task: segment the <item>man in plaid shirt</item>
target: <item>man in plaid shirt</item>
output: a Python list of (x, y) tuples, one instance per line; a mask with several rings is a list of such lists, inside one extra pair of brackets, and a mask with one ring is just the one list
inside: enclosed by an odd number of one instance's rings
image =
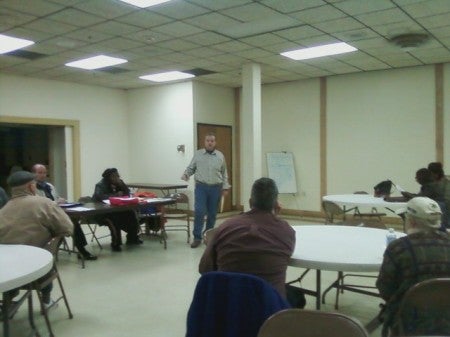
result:
[[(406, 231), (408, 235), (393, 241), (388, 246), (384, 254), (384, 258), (376, 285), (382, 298), (386, 301), (386, 309), (384, 313), (384, 319), (383, 336), (387, 336), (390, 328), (392, 336), (397, 334), (397, 312), (403, 296), (407, 290), (417, 283), (429, 279), (441, 277), (450, 277), (450, 239), (447, 233), (439, 230), (441, 222), (441, 211), (439, 205), (433, 200), (426, 197), (415, 197), (408, 202), (406, 209)], [(448, 312), (415, 312), (412, 308), (406, 319), (406, 329), (416, 335), (430, 335), (434, 334), (445, 335), (450, 335), (450, 307)]]

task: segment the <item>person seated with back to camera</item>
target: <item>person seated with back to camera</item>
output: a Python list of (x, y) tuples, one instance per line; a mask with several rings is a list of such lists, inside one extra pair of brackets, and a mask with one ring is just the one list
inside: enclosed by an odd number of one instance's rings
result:
[(5, 190), (1, 187), (0, 188), (0, 208), (1, 208), (8, 202), (9, 198)]
[[(11, 189), (11, 198), (4, 207), (0, 209), (0, 244), (21, 244), (39, 247), (43, 247), (53, 238), (61, 235), (70, 236), (73, 230), (73, 225), (70, 219), (63, 209), (54, 202), (44, 197), (36, 195), (36, 188), (35, 175), (30, 172), (24, 171), (16, 171), (8, 177), (7, 183)], [(50, 295), (52, 288), (52, 283), (41, 290), (44, 304), (47, 309), (55, 303), (51, 299)]]
[[(405, 228), (407, 235), (391, 242), (386, 249), (376, 285), (382, 298), (387, 302), (383, 313), (384, 323), (382, 335), (387, 337), (389, 330), (393, 336), (398, 335), (398, 325), (397, 316), (400, 303), (407, 290), (419, 282), (433, 278), (450, 277), (450, 239), (447, 233), (440, 231), (441, 210), (436, 201), (426, 197), (414, 197), (407, 204), (405, 209), (397, 211), (397, 213), (404, 213), (406, 217)], [(445, 313), (441, 312), (437, 313), (431, 310), (426, 313), (410, 313), (406, 326), (411, 330), (408, 335), (450, 335), (450, 310)], [(445, 332), (432, 330), (439, 325), (441, 329), (443, 324), (446, 328)]]
[[(113, 224), (114, 229), (110, 228), (112, 240), (111, 247), (113, 251), (121, 251), (122, 238), (121, 237), (121, 229), (127, 233), (126, 245), (134, 245), (141, 244), (144, 242), (138, 238), (138, 232), (139, 226), (136, 212), (132, 210), (127, 210), (125, 211), (115, 212), (107, 214), (95, 216), (93, 217), (94, 221), (101, 225)], [(107, 168), (102, 175), (102, 180), (95, 185), (95, 190), (92, 197), (94, 201), (100, 202), (114, 196), (130, 196), (130, 191), (128, 187), (120, 177), (118, 170), (115, 168)]]
[(251, 210), (224, 221), (215, 231), (204, 252), (199, 264), (199, 270), (201, 274), (212, 271), (237, 272), (251, 274), (260, 277), (268, 282), (279, 292), (282, 297), (286, 299), (286, 272), (289, 261), (295, 247), (295, 231), (288, 223), (277, 216), (280, 209), (278, 202), (278, 190), (274, 181), (269, 178), (260, 178), (254, 182), (251, 192), (250, 203)]
[[(37, 189), (36, 194), (47, 198), (54, 201), (59, 204), (67, 201), (64, 198), (60, 197), (54, 185), (53, 185), (47, 181), (47, 169), (45, 165), (39, 163), (32, 166), (32, 171), (35, 175), (36, 185)], [(97, 257), (86, 250), (87, 241), (84, 233), (81, 228), (79, 222), (72, 220), (74, 226), (73, 237), (74, 244), (77, 249), (79, 253), (79, 258), (81, 254), (85, 260), (97, 260)]]
[(444, 172), (442, 163), (438, 162), (431, 162), (428, 166), (428, 170), (430, 171), (433, 178), (435, 182), (439, 187), (444, 199), (444, 204), (439, 203), (441, 207), (443, 213), (442, 220), (444, 229), (450, 227), (450, 181), (446, 177)]

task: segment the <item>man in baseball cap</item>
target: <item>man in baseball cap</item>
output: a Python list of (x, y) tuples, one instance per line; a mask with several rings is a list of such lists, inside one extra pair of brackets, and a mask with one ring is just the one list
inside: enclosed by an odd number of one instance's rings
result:
[[(405, 292), (414, 285), (428, 279), (442, 277), (450, 277), (450, 239), (447, 233), (440, 230), (442, 212), (437, 202), (427, 197), (415, 197), (407, 203), (406, 208), (397, 212), (406, 214), (406, 222), (405, 227), (407, 235), (395, 240), (389, 244), (385, 251), (383, 261), (376, 284), (381, 296), (386, 302), (386, 308), (384, 314), (384, 325), (382, 335), (387, 336), (390, 329), (392, 335), (398, 335), (398, 309)], [(404, 331), (411, 335), (436, 335), (436, 328), (441, 335), (450, 335), (450, 312), (439, 312), (433, 313), (431, 308), (427, 313), (417, 312), (402, 318), (404, 323), (411, 331)], [(436, 322), (437, 317), (446, 317), (443, 319)]]

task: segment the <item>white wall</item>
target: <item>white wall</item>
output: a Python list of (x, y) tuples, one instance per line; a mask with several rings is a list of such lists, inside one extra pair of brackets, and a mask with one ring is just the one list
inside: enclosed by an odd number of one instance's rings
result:
[(331, 77), (328, 81), (327, 117), (328, 153), (328, 194), (340, 194), (363, 190), (372, 193), (374, 184), (389, 178), (411, 192), (417, 192), (420, 186), (414, 180), (416, 170), (435, 160), (435, 112), (434, 67), (428, 66)]
[(44, 80), (0, 74), (0, 116), (7, 116), (38, 118), (67, 119), (80, 120), (81, 174), (81, 195), (89, 195), (93, 193), (95, 183), (100, 180), (102, 171), (108, 167), (117, 167), (126, 180), (129, 173), (128, 146), (128, 125), (127, 121), (125, 91), (49, 80)]
[(267, 176), (266, 152), (293, 152), (298, 192), (295, 196), (286, 194), (279, 195), (282, 208), (304, 210), (318, 210), (317, 201), (320, 197), (320, 130), (319, 79), (262, 86), (262, 132), (263, 174)]
[(444, 154), (444, 170), (446, 174), (450, 174), (450, 63), (444, 65), (444, 69), (443, 73), (444, 79), (444, 86), (443, 90), (444, 94)]
[[(180, 178), (193, 155), (194, 144), (192, 84), (191, 82), (186, 82), (140, 89), (130, 90), (127, 97), (128, 105), (129, 135), (129, 155), (131, 175), (128, 181), (139, 182), (166, 183), (170, 184), (183, 183)], [(186, 150), (184, 154), (177, 151), (177, 145), (184, 144)]]

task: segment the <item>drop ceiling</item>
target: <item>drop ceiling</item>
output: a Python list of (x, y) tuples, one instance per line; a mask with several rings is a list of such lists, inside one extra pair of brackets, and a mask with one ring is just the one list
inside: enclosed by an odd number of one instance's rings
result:
[[(230, 87), (241, 87), (241, 69), (244, 64), (253, 62), (261, 65), (262, 83), (275, 83), (341, 74), (450, 62), (450, 0), (262, 0), (258, 1), (240, 0), (177, 0), (145, 9), (141, 9), (117, 0), (0, 0), (0, 33), (32, 40), (37, 43), (18, 52), (0, 56), (0, 73), (73, 82), (114, 88), (129, 89), (154, 85), (137, 77), (148, 74), (174, 70), (194, 72), (200, 75), (193, 80)], [(341, 41), (346, 42), (360, 50), (351, 53), (295, 62), (278, 54), (283, 51)], [(128, 59), (127, 63), (101, 70), (89, 71), (65, 67), (66, 62), (101, 54)], [(389, 41), (392, 37), (404, 33), (423, 33), (429, 35), (428, 41), (419, 47), (406, 51)]]

